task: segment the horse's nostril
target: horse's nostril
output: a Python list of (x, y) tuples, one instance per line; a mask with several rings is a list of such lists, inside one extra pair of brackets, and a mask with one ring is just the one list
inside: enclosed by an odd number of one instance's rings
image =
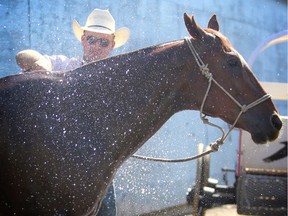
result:
[(271, 121), (273, 125), (276, 129), (280, 130), (282, 126), (282, 121), (280, 119), (278, 115), (274, 114), (272, 117)]

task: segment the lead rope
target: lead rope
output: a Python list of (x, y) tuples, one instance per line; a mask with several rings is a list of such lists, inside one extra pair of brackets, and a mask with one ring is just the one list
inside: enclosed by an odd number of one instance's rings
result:
[[(218, 128), (222, 132), (222, 136), (214, 142), (209, 144), (210, 149), (200, 154), (193, 156), (181, 159), (171, 159), (159, 158), (149, 157), (137, 155), (132, 155), (134, 158), (146, 160), (160, 162), (184, 162), (193, 160), (204, 156), (213, 152), (217, 152), (220, 148), (220, 146), (224, 144), (224, 142), (235, 126), (239, 119), (242, 114), (253, 107), (265, 101), (266, 100), (271, 98), (270, 94), (266, 94), (260, 98), (253, 102), (248, 105), (242, 105), (227, 91), (214, 79), (212, 73), (209, 72), (208, 64), (204, 64), (204, 63), (198, 54), (191, 41), (187, 36), (184, 40), (185, 40), (199, 67), (202, 74), (207, 78), (208, 82), (208, 86), (201, 105), (200, 110), (200, 117), (204, 124), (210, 125), (210, 126)], [(233, 124), (226, 133), (223, 128), (215, 124), (210, 122), (203, 113), (204, 106), (210, 90), (212, 82), (213, 82), (227, 95), (237, 104), (240, 109), (240, 111)]]

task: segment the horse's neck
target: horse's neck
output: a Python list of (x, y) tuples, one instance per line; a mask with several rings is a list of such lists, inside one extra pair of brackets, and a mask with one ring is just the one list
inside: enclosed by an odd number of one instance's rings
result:
[(90, 107), (94, 108), (98, 118), (102, 118), (101, 123), (101, 128), (108, 128), (106, 136), (111, 144), (116, 139), (118, 143), (110, 148), (118, 147), (121, 151), (117, 150), (118, 157), (126, 158), (137, 149), (146, 141), (175, 113), (186, 108), (185, 99), (187, 93), (182, 90), (187, 80), (187, 58), (192, 59), (192, 55), (188, 51), (187, 47), (179, 41), (171, 43), (139, 50), (134, 52), (110, 58), (83, 68), (86, 71), (94, 71), (97, 75), (89, 77), (89, 81), (93, 87), (89, 90), (85, 88), (86, 91), (95, 92), (92, 99), (96, 103)]
[[(128, 80), (128, 86), (133, 88), (128, 94), (137, 95), (137, 100), (141, 102), (134, 105), (137, 107), (146, 107), (150, 116), (154, 114), (158, 116), (168, 115), (169, 117), (178, 111), (182, 109), (181, 104), (175, 104), (175, 102), (179, 100), (175, 98), (179, 94), (179, 90), (185, 81), (184, 75), (186, 72), (184, 66), (187, 61), (185, 58), (186, 56), (187, 49), (183, 49), (183, 44), (179, 41), (177, 41), (140, 50), (125, 56), (122, 62), (124, 67), (123, 67), (122, 71), (116, 71), (121, 73), (126, 72), (124, 80)], [(193, 56), (189, 55), (189, 59)], [(131, 61), (124, 61), (128, 59)], [(153, 112), (151, 111), (153, 106)]]

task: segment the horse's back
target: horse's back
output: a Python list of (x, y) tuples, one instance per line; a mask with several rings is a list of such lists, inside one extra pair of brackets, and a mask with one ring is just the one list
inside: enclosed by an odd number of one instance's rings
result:
[[(38, 214), (45, 215), (54, 214), (60, 211), (67, 212), (74, 208), (78, 213), (87, 211), (95, 199), (95, 194), (102, 193), (99, 184), (103, 185), (103, 176), (98, 176), (97, 166), (102, 166), (98, 159), (102, 157), (100, 149), (92, 146), (100, 141), (92, 129), (92, 120), (85, 116), (85, 112), (80, 112), (81, 101), (69, 99), (69, 95), (73, 97), (71, 87), (65, 84), (66, 80), (65, 73), (53, 74), (38, 73), (40, 74), (18, 75), (0, 79), (0, 163), (0, 170), (2, 174), (0, 178), (0, 212), (17, 213), (24, 215)], [(17, 208), (22, 206), (32, 206), (27, 212)], [(66, 202), (59, 200), (60, 196)]]

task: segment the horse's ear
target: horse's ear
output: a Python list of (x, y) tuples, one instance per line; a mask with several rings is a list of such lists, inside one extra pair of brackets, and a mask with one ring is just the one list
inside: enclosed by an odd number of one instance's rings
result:
[(184, 13), (184, 21), (187, 29), (189, 33), (193, 38), (198, 39), (202, 39), (206, 34), (204, 30), (196, 23), (193, 16), (190, 16), (186, 13)]
[(215, 29), (213, 30), (219, 31), (219, 25), (216, 15), (214, 14), (210, 19), (208, 24), (208, 28)]

